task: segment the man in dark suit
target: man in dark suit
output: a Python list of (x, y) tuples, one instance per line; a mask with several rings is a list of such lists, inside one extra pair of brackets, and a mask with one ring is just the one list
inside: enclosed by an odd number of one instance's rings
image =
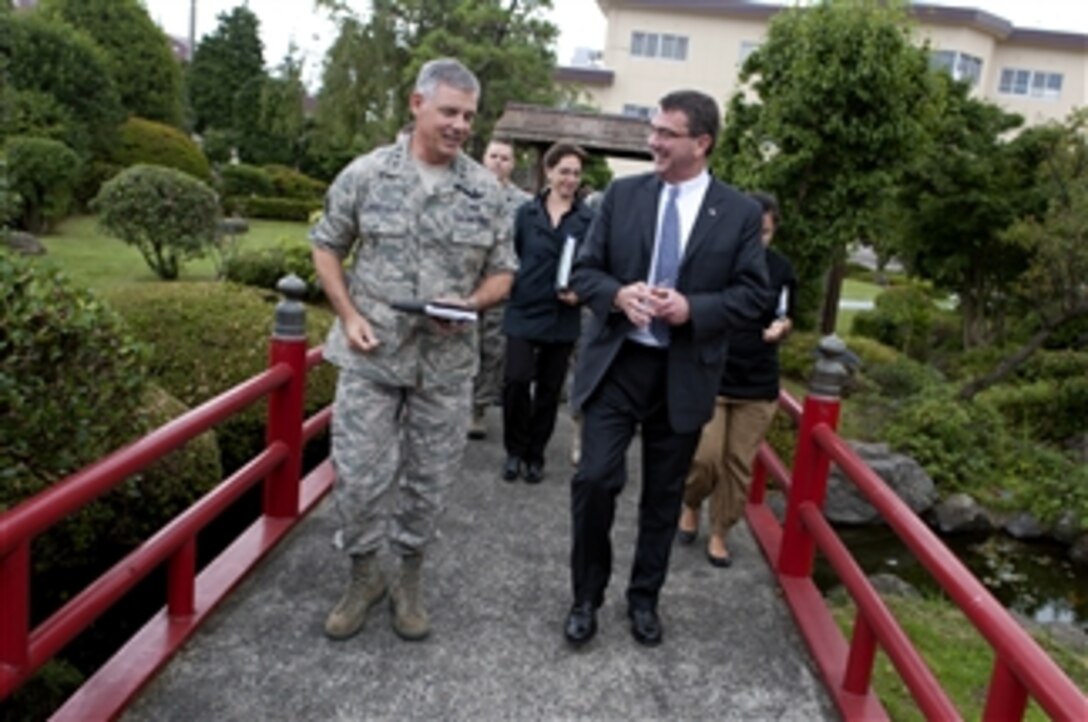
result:
[(655, 172), (619, 179), (610, 185), (576, 262), (571, 287), (595, 314), (575, 371), (572, 401), (583, 413), (582, 457), (572, 482), (572, 577), (574, 602), (565, 624), (565, 637), (575, 647), (588, 641), (596, 633), (596, 610), (602, 603), (613, 565), (610, 536), (616, 498), (626, 482), (625, 455), (637, 427), (641, 425), (643, 473), (636, 552), (626, 596), (632, 632), (637, 642), (653, 647), (663, 639), (656, 603), (664, 582), (687, 473), (703, 425), (711, 416), (731, 329), (756, 323), (769, 291), (763, 250), (760, 243), (761, 215), (758, 204), (707, 174), (707, 162), (721, 123), (714, 99), (695, 91), (677, 91), (664, 97), (652, 121), (649, 141)]

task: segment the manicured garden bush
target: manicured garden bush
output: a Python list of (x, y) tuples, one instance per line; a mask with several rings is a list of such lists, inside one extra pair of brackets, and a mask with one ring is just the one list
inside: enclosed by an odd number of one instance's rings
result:
[(236, 253), (225, 260), (223, 268), (223, 276), (226, 280), (271, 291), (275, 290), (280, 279), (289, 274), (293, 273), (307, 283), (308, 297), (312, 299), (321, 296), (312, 260), (311, 248), (308, 244), (282, 240), (276, 247)]
[(3, 136), (31, 136), (63, 142), (67, 141), (73, 131), (73, 124), (69, 109), (64, 106), (53, 95), (35, 90), (20, 90), (9, 85), (0, 87), (0, 102), (5, 108), (2, 130)]
[(42, 138), (24, 137), (14, 137), (8, 139), (4, 146), (6, 161), (7, 181), (9, 190), (18, 196), (16, 222), (19, 227), (33, 233), (40, 233), (48, 230), (52, 224), (66, 215), (71, 205), (74, 188), (80, 175), (80, 162), (77, 154), (61, 142)]
[(176, 169), (207, 183), (212, 181), (211, 170), (207, 159), (201, 149), (188, 135), (172, 126), (137, 117), (130, 117), (120, 128), (118, 142), (111, 151), (109, 162), (119, 166), (126, 167), (142, 164), (156, 165)]
[[(148, 382), (148, 349), (133, 338), (120, 318), (96, 295), (72, 285), (59, 271), (0, 251), (0, 356), (4, 357), (0, 382), (0, 508), (7, 509), (185, 411), (185, 407)], [(34, 568), (55, 575), (102, 566), (146, 537), (221, 478), (214, 437), (207, 434), (141, 472), (33, 542)]]
[(1088, 426), (1088, 375), (1062, 379), (1042, 379), (1024, 384), (1006, 384), (993, 387), (981, 393), (980, 398), (995, 407), (1006, 419), (1010, 427), (1016, 429), (1020, 436), (1060, 447), (1079, 434), (1085, 434)]
[(1003, 418), (991, 405), (978, 401), (964, 402), (957, 399), (951, 387), (943, 387), (915, 398), (902, 407), (885, 430), (888, 443), (897, 450), (908, 454), (920, 463), (937, 484), (942, 496), (957, 491), (970, 491), (980, 486), (987, 486), (991, 489), (1001, 489), (1004, 481), (1001, 463), (1009, 437)]
[(92, 203), (92, 208), (100, 213), (99, 223), (106, 232), (137, 248), (153, 271), (161, 278), (167, 280), (176, 279), (183, 261), (205, 254), (216, 241), (219, 217), (217, 196), (206, 184), (180, 171), (154, 165), (137, 165), (127, 169), (103, 185), (99, 194)]
[(924, 283), (911, 283), (888, 289), (876, 297), (874, 310), (859, 312), (853, 321), (852, 334), (869, 337), (903, 352), (917, 360), (926, 360), (931, 349), (931, 335), (937, 311), (930, 288)]
[[(185, 403), (195, 405), (210, 399), (267, 368), (267, 350), (276, 298), (273, 294), (229, 283), (196, 283), (181, 282), (172, 284), (145, 284), (125, 286), (110, 292), (108, 300), (124, 317), (136, 336), (151, 346), (149, 371), (154, 380)], [(263, 448), (266, 405), (259, 403), (216, 427), (225, 473), (230, 474)], [(312, 371), (308, 378), (306, 406), (310, 414), (331, 402), (335, 381), (333, 367), (326, 366)], [(329, 311), (311, 306), (307, 311), (307, 327), (311, 346), (322, 343), (332, 320)]]
[(270, 197), (274, 195), (274, 185), (271, 177), (265, 170), (259, 167), (245, 164), (234, 164), (224, 166), (220, 171), (220, 178), (222, 195), (226, 198), (240, 197), (245, 198), (254, 196), (259, 197)]
[(292, 168), (275, 164), (262, 167), (272, 180), (274, 193), (271, 195), (281, 198), (290, 198), (307, 200), (322, 199), (327, 188), (327, 184)]
[[(64, 142), (83, 158), (104, 155), (115, 141), (117, 127), (126, 117), (115, 82), (110, 74), (103, 52), (86, 34), (67, 24), (50, 21), (40, 11), (0, 14), (0, 63), (6, 71), (4, 84), (18, 91), (36, 93), (38, 100), (29, 101), (34, 108), (32, 114), (41, 119), (42, 113), (41, 96), (49, 96), (50, 109), (43, 115), (64, 120)], [(11, 133), (4, 124), (0, 124), (0, 135)], [(10, 103), (3, 102), (5, 119)], [(57, 107), (64, 109), (61, 116), (54, 111)]]
[(229, 199), (224, 205), (233, 211), (240, 213), (249, 218), (257, 218), (269, 220), (297, 221), (306, 222), (314, 211), (322, 210), (323, 204), (322, 198), (306, 200), (287, 198), (277, 198), (245, 197), (237, 196)]

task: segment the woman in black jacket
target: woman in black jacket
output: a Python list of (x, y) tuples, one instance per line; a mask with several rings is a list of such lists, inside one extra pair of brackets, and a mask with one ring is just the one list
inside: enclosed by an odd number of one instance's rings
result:
[(504, 443), (507, 455), (502, 478), (512, 482), (522, 475), (527, 483), (538, 483), (543, 479), (544, 450), (552, 434), (570, 356), (581, 329), (577, 295), (565, 288), (565, 277), (569, 277), (569, 267), (563, 267), (564, 246), (577, 246), (584, 239), (593, 215), (576, 196), (587, 154), (578, 146), (559, 141), (547, 150), (543, 159), (547, 184), (539, 196), (521, 206), (516, 216), (514, 241), (520, 264), (505, 310), (502, 329), (507, 338), (503, 396)]

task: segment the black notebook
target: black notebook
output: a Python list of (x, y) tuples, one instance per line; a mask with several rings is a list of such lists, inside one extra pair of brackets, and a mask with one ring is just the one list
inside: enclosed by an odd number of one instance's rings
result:
[(440, 320), (462, 322), (476, 322), (478, 317), (476, 311), (456, 304), (437, 301), (403, 300), (401, 301), (393, 301), (390, 305), (393, 309), (404, 312), (422, 314)]

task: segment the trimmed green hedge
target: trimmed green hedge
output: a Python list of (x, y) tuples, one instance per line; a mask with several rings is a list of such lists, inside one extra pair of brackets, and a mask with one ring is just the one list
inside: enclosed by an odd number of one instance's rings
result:
[[(9, 508), (185, 411), (185, 406), (147, 382), (147, 349), (133, 338), (117, 315), (91, 292), (78, 288), (57, 270), (0, 251), (0, 356), (4, 357), (0, 380), (0, 509)], [(34, 568), (56, 575), (63, 581), (43, 593), (52, 599), (74, 591), (63, 586), (64, 573), (102, 567), (146, 537), (221, 478), (214, 438), (207, 434), (136, 475), (35, 540), (33, 554)]]
[(283, 198), (290, 198), (307, 200), (322, 199), (327, 189), (327, 184), (292, 168), (275, 164), (262, 167), (273, 183), (273, 196)]
[(308, 291), (307, 297), (311, 299), (320, 298), (321, 293), (313, 264), (311, 248), (308, 244), (281, 240), (277, 246), (255, 250), (238, 252), (225, 260), (222, 275), (226, 280), (275, 292), (278, 281), (285, 276), (293, 273), (307, 283)]
[[(108, 301), (125, 319), (136, 335), (151, 347), (150, 373), (157, 383), (186, 403), (193, 405), (202, 403), (267, 369), (268, 342), (272, 326), (276, 295), (230, 283), (202, 282), (176, 282), (169, 284), (144, 284), (121, 287), (109, 292)], [(251, 459), (264, 445), (266, 405), (259, 403), (219, 425), (217, 429), (224, 473), (229, 474)], [(308, 415), (332, 402), (335, 383), (335, 369), (327, 365), (311, 372), (308, 378), (306, 404)], [(309, 307), (306, 312), (310, 346), (322, 343), (333, 316), (321, 307)]]
[(137, 117), (131, 117), (121, 125), (119, 142), (111, 151), (109, 162), (125, 167), (140, 164), (159, 165), (178, 170), (210, 184), (212, 177), (210, 166), (199, 145), (180, 130), (168, 125)]
[(312, 213), (322, 210), (324, 202), (320, 199), (305, 200), (286, 198), (234, 197), (228, 199), (224, 205), (232, 212), (237, 212), (249, 218), (304, 222), (308, 222)]
[(220, 176), (221, 194), (226, 198), (271, 197), (274, 193), (274, 186), (271, 176), (263, 169), (259, 167), (245, 164), (229, 164), (219, 169)]
[(41, 138), (16, 136), (7, 139), (3, 147), (6, 164), (8, 190), (17, 196), (15, 217), (22, 228), (32, 233), (40, 233), (49, 229), (54, 222), (64, 217), (68, 212), (73, 200), (73, 192), (80, 177), (80, 160), (76, 153), (62, 142)]

